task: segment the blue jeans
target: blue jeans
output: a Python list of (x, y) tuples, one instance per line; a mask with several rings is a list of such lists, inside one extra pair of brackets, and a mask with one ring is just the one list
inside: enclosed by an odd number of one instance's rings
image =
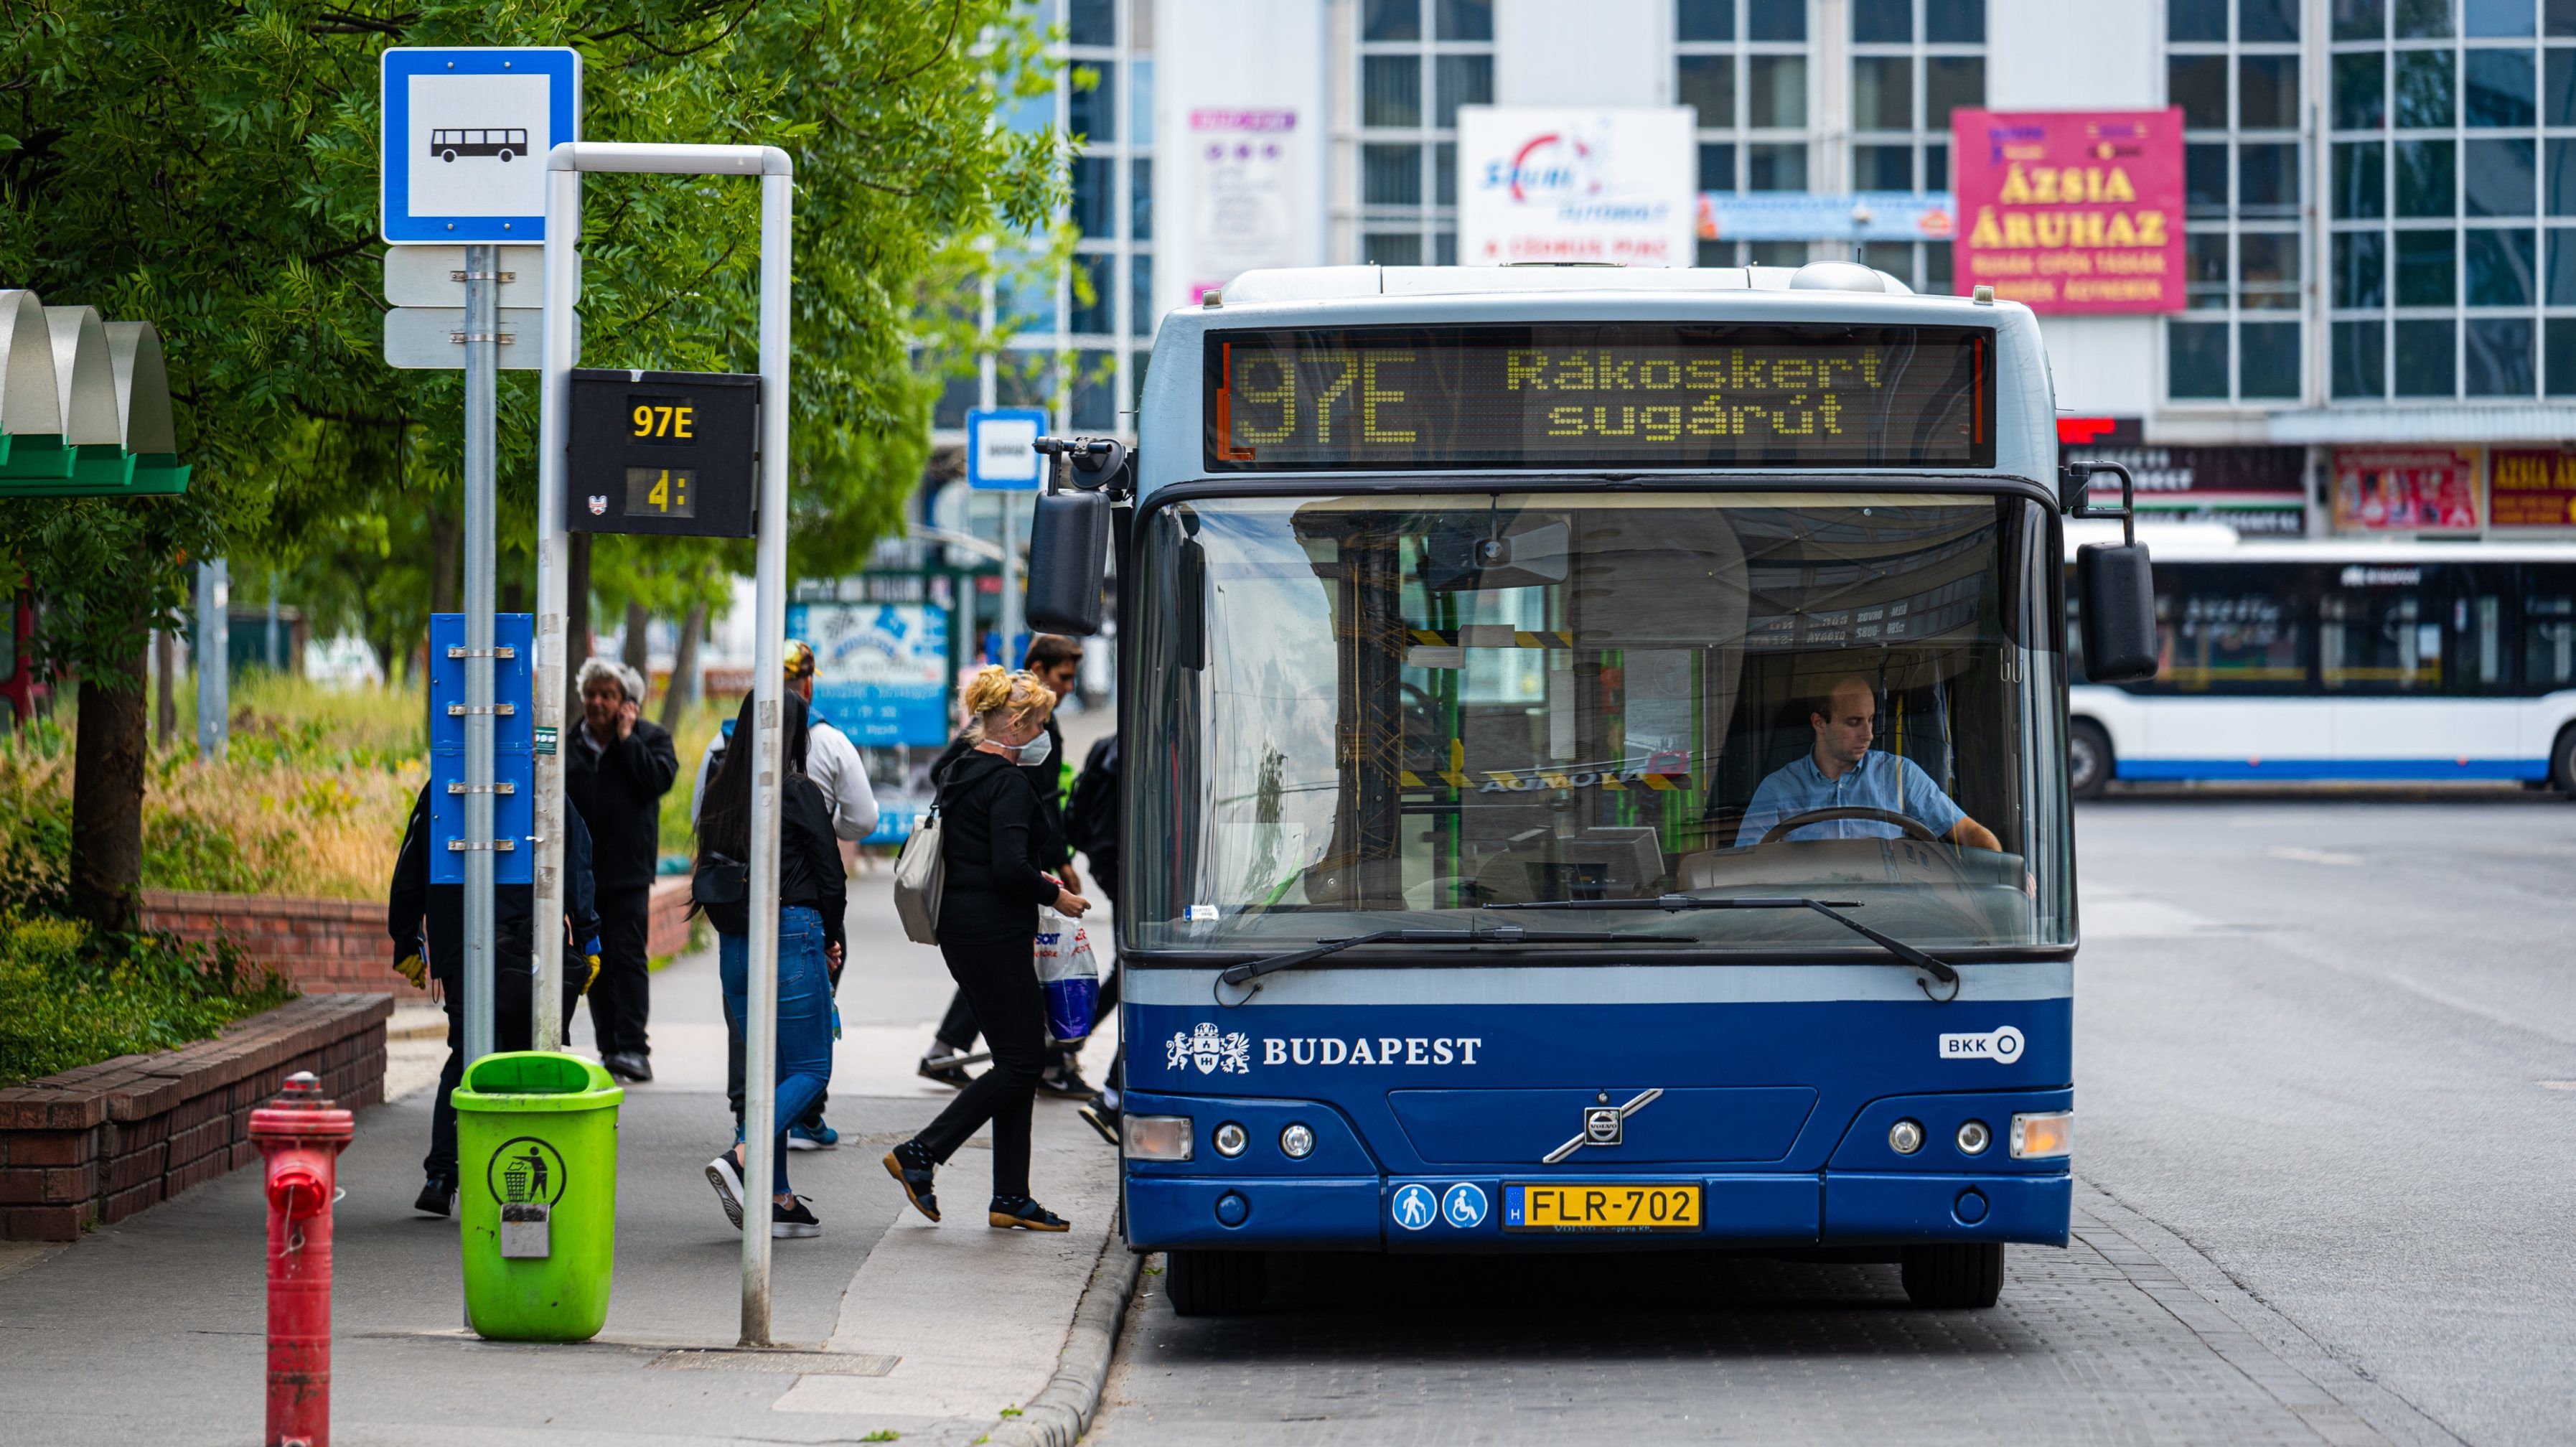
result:
[[(831, 992), (825, 938), (819, 912), (809, 907), (783, 907), (779, 927), (775, 1123), (779, 1128), (773, 1151), (773, 1195), (789, 1193), (785, 1127), (802, 1118), (827, 1087), (832, 1068), (833, 1048), (830, 1030)], [(728, 1022), (737, 1029), (748, 1017), (748, 937), (718, 933), (720, 976)]]

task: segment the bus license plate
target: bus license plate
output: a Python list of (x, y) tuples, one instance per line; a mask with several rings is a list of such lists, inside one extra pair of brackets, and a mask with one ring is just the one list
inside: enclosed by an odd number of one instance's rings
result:
[(1531, 1231), (1699, 1231), (1702, 1227), (1702, 1186), (1695, 1183), (1584, 1184), (1505, 1184), (1503, 1229)]

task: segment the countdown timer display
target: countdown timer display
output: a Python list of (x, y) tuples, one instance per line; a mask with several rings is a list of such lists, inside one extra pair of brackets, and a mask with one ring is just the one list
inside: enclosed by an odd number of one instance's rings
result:
[(747, 537), (756, 531), (760, 378), (756, 375), (577, 369), (571, 375), (571, 421), (565, 506), (568, 531)]
[(1206, 339), (1205, 466), (1214, 471), (1439, 470), (1469, 468), (1991, 467), (1994, 463), (1993, 332), (1980, 328), (1610, 323), (1219, 331)]

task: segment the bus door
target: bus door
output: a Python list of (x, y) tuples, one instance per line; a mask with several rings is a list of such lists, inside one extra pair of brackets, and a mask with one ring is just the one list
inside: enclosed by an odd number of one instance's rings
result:
[(2333, 701), (2335, 757), (2341, 773), (2351, 777), (2440, 778), (2473, 777), (2481, 764), (2492, 770), (2510, 757), (2514, 742), (2511, 710), (2458, 695), (2445, 664), (2457, 665), (2461, 650), (2453, 645), (2467, 630), (2454, 627), (2451, 568), (2413, 563), (2352, 563), (2318, 569), (2318, 678), (2321, 691)]

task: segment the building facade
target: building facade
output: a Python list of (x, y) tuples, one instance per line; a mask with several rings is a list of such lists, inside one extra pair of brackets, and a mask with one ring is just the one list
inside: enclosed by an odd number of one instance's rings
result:
[[(1051, 295), (993, 299), (1024, 326), (1014, 348), (1079, 358), (1074, 379), (982, 378), (984, 400), (1052, 400), (1073, 427), (1127, 427), (1157, 316), (1254, 265), (1453, 264), (1457, 254), (1457, 110), (1464, 105), (1694, 108), (1698, 189), (1709, 192), (1948, 191), (1953, 110), (2183, 110), (2187, 308), (2174, 314), (2044, 316), (2069, 449), (2130, 461), (2157, 508), (2262, 534), (2576, 535), (2576, 370), (2576, 0), (1584, 0), (1048, 0), (1095, 87), (1060, 86), (1052, 122), (1088, 137), (1073, 181), (1081, 267), (1098, 302), (1077, 306), (1069, 277)], [(1950, 290), (1955, 270), (1946, 241), (1704, 241), (1701, 265), (1785, 264), (1854, 254), (1926, 291)]]

